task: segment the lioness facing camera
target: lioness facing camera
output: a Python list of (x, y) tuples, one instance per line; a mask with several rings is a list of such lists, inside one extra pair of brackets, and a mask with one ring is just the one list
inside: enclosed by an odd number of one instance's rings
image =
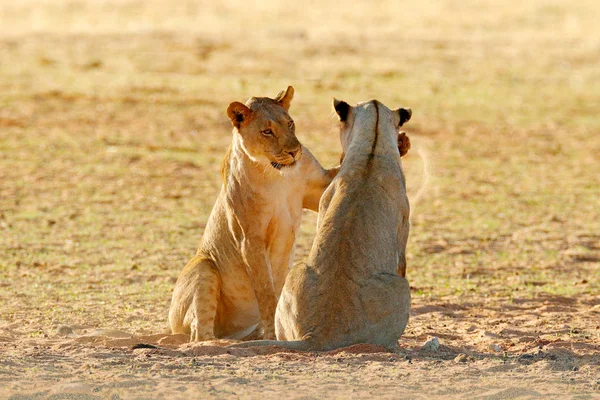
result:
[(280, 292), (294, 257), (294, 248), (303, 208), (317, 211), (321, 195), (337, 172), (337, 167), (326, 171), (314, 157), (296, 138), (294, 121), (287, 112), (295, 90), (291, 86), (273, 98), (253, 97), (245, 104), (234, 102), (229, 105), (227, 113), (233, 125), (233, 140), (222, 166), (223, 185), (209, 218), (196, 256), (187, 263), (176, 282), (169, 313), (169, 320), (172, 333), (189, 333), (191, 342), (216, 338), (244, 338), (257, 329), (262, 327), (262, 338), (274, 338), (274, 315)]
[(358, 104), (353, 108), (345, 102), (334, 100), (334, 106), (341, 123), (340, 139), (345, 156), (339, 172), (320, 200), (317, 233), (307, 262), (292, 268), (283, 287), (275, 318), (275, 328), (278, 341), (264, 340), (232, 345), (238, 347), (261, 345), (274, 345), (301, 350), (328, 350), (360, 343), (376, 344), (394, 350), (408, 322), (410, 305), (410, 286), (405, 278), (406, 268), (405, 250), (409, 232), (409, 206), (398, 145), (398, 128), (411, 118), (411, 109), (391, 110), (376, 100)]

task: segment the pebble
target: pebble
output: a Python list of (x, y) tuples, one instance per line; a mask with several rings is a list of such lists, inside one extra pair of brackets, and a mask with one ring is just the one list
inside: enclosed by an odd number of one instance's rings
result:
[(74, 335), (74, 333), (73, 328), (67, 325), (61, 325), (59, 326), (58, 327), (56, 333), (59, 336), (69, 336)]
[(468, 360), (469, 362), (469, 356), (463, 353), (459, 353), (454, 359), (455, 362), (458, 363), (466, 363)]
[(503, 351), (501, 347), (499, 345), (495, 344), (490, 344), (489, 347), (489, 349), (495, 352), (499, 353)]
[(421, 350), (429, 351), (434, 352), (438, 350), (440, 346), (439, 338), (435, 337), (431, 337), (422, 345)]

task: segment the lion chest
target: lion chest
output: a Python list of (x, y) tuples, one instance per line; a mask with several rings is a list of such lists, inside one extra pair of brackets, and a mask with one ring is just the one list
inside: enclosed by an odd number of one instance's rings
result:
[(302, 204), (301, 200), (285, 199), (285, 202), (281, 202), (273, 209), (273, 213), (267, 227), (266, 236), (267, 250), (270, 260), (273, 276), (274, 285), (277, 293), (279, 293), (284, 283), (288, 272), (291, 267), (294, 258), (296, 237), (301, 220), (302, 212)]

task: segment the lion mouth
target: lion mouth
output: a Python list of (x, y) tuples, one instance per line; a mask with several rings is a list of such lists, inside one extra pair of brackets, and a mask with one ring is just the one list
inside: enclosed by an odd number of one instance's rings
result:
[(271, 164), (275, 169), (280, 170), (283, 168), (290, 167), (294, 166), (296, 163), (296, 161), (294, 161), (288, 164), (284, 164), (272, 161)]

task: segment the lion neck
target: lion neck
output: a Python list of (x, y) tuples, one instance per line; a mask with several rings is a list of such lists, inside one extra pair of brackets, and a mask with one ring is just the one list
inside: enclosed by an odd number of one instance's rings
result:
[(397, 134), (392, 125), (388, 123), (391, 117), (387, 109), (385, 109), (376, 102), (372, 102), (364, 105), (357, 109), (357, 115), (355, 116), (353, 124), (347, 136), (343, 162), (340, 173), (344, 170), (367, 172), (382, 161), (392, 161), (399, 164), (400, 156), (397, 149)]

